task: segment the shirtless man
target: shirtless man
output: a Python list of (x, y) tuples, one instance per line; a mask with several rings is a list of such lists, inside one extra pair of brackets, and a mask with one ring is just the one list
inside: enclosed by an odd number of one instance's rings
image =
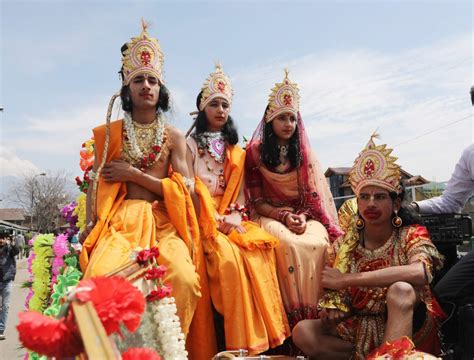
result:
[[(192, 232), (193, 224), (191, 219), (196, 218), (189, 193), (185, 188), (192, 186), (192, 181), (186, 178), (188, 171), (186, 160), (186, 143), (183, 134), (177, 129), (165, 123), (163, 113), (169, 109), (169, 94), (161, 78), (163, 57), (157, 40), (149, 36), (145, 24), (141, 34), (122, 47), (122, 88), (120, 94), (125, 118), (94, 128), (95, 151), (94, 180), (88, 191), (87, 221), (89, 225), (80, 237), (84, 244), (79, 261), (85, 278), (107, 274), (128, 263), (135, 248), (145, 249), (156, 246), (161, 250), (158, 262), (169, 268), (163, 281), (172, 285), (172, 295), (175, 299), (183, 333), (188, 334), (193, 318), (203, 304), (207, 285), (205, 270), (200, 267), (199, 248), (196, 244), (199, 239), (199, 231)], [(210, 304), (204, 313), (210, 314)], [(199, 228), (195, 219), (195, 228)]]

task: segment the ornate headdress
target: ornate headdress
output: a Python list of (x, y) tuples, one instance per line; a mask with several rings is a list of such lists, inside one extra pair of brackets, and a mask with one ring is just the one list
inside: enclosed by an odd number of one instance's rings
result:
[(218, 63), (214, 72), (210, 74), (204, 83), (202, 89), (202, 96), (199, 108), (200, 111), (203, 111), (206, 106), (215, 98), (222, 98), (228, 101), (230, 106), (232, 103), (233, 91), (231, 83), (229, 78), (222, 70), (222, 66)]
[(288, 77), (289, 72), (288, 69), (285, 69), (285, 77), (282, 83), (277, 83), (273, 89), (269, 97), (269, 106), (267, 111), (265, 115), (265, 120), (267, 123), (271, 121), (276, 117), (281, 114), (287, 112), (294, 114), (296, 118), (299, 108), (299, 90), (297, 84), (290, 81)]
[(150, 37), (147, 31), (148, 26), (142, 19), (142, 31), (140, 35), (131, 39), (131, 41), (126, 44), (127, 48), (122, 52), (122, 67), (123, 85), (128, 85), (133, 78), (138, 74), (143, 74), (145, 73), (156, 77), (162, 82), (162, 69), (164, 61), (164, 57), (157, 39)]
[(358, 195), (361, 189), (368, 185), (372, 185), (377, 186), (392, 192), (400, 193), (401, 189), (400, 182), (401, 177), (400, 166), (395, 163), (397, 158), (390, 155), (393, 149), (387, 149), (385, 144), (376, 146), (373, 140), (379, 136), (374, 133), (365, 147), (355, 161), (353, 166), (350, 171), (349, 178), (354, 193)]

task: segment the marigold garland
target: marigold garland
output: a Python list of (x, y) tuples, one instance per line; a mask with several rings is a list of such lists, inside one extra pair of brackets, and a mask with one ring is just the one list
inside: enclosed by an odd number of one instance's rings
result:
[(87, 196), (84, 192), (77, 197), (76, 201), (77, 205), (76, 206), (73, 213), (77, 217), (77, 221), (75, 226), (82, 232), (85, 229), (86, 225), (86, 200)]

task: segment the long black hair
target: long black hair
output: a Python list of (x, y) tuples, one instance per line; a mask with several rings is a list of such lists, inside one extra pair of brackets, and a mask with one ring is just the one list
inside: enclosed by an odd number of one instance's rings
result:
[[(402, 219), (403, 226), (418, 224), (422, 221), (418, 213), (412, 208), (408, 206), (404, 203), (405, 191), (405, 187), (403, 184), (400, 194), (393, 192), (389, 192), (390, 197), (394, 202), (398, 198), (401, 202), (401, 206), (399, 210), (397, 215)], [(394, 212), (391, 217), (393, 218), (396, 216)]]
[[(274, 120), (264, 123), (262, 144), (261, 145), (261, 159), (267, 168), (274, 168), (280, 164), (280, 152), (278, 148), (278, 138), (274, 132), (272, 124)], [(301, 157), (299, 139), (299, 130), (297, 125), (295, 131), (289, 141), (288, 158), (293, 168), (298, 168), (301, 162)], [(268, 105), (264, 113), (266, 114), (268, 109)]]
[[(167, 87), (160, 81), (160, 90), (158, 100), (156, 107), (157, 112), (161, 111), (165, 112), (169, 110), (170, 106), (170, 93)], [(133, 108), (133, 105), (130, 94), (130, 89), (129, 85), (123, 85), (120, 92), (120, 96), (122, 103), (122, 107), (123, 111), (131, 112)], [(122, 57), (127, 49), (128, 49), (128, 45), (124, 44), (121, 49)], [(123, 81), (124, 78), (123, 65), (119, 72), (120, 75)]]
[[(169, 91), (165, 85), (160, 83), (160, 88), (158, 100), (156, 107), (156, 112), (161, 111), (165, 112), (169, 110), (169, 101), (170, 95)], [(123, 111), (132, 112), (133, 106), (130, 94), (130, 89), (129, 85), (123, 85), (120, 92), (120, 97), (122, 101), (122, 107)]]
[[(230, 114), (226, 123), (223, 127), (221, 131), (225, 139), (229, 144), (234, 145), (238, 143), (239, 139), (237, 130), (233, 120)], [(202, 133), (207, 131), (208, 123), (207, 117), (204, 111), (199, 111), (195, 121), (195, 134), (198, 135)], [(198, 95), (196, 101), (196, 105), (199, 110), (202, 97), (202, 90)]]

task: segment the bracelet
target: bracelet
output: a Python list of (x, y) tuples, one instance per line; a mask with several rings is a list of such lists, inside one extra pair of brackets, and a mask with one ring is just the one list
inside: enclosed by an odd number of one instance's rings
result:
[(301, 209), (299, 210), (298, 210), (296, 214), (299, 215), (303, 214), (305, 215), (307, 220), (312, 219), (312, 216), (309, 210), (307, 209)]
[(194, 191), (195, 184), (195, 180), (190, 178), (186, 177), (183, 176), (183, 180), (185, 185), (190, 192)]
[(231, 203), (227, 209), (226, 210), (226, 214), (230, 214), (235, 211), (240, 213), (243, 221), (247, 221), (249, 220), (248, 209), (243, 205), (241, 205), (237, 203)]
[(289, 215), (290, 215), (290, 211), (286, 210), (280, 210), (278, 214), (278, 221), (286, 225), (286, 220)]

